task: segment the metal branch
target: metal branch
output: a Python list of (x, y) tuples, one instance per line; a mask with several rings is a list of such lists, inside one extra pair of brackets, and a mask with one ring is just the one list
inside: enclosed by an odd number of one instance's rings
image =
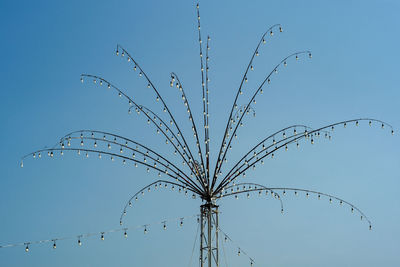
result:
[[(231, 196), (235, 196), (240, 194), (247, 193), (255, 191), (265, 190), (266, 195), (270, 190), (272, 196), (276, 198), (280, 201), (281, 209), (282, 214), (283, 212), (283, 203), (279, 194), (275, 192), (273, 188), (269, 188), (265, 186), (256, 184), (248, 183), (242, 183), (236, 185), (237, 187), (242, 186), (244, 186), (242, 190), (242, 191), (237, 190), (236, 193), (233, 189), (234, 186), (228, 187), (223, 190), (219, 192), (219, 194), (216, 198), (217, 200), (226, 197)], [(245, 186), (250, 186), (250, 187), (246, 189)], [(253, 189), (252, 186), (257, 186)], [(229, 192), (229, 189), (231, 189), (231, 192)]]
[(305, 125), (293, 125), (288, 127), (287, 127), (280, 130), (276, 132), (265, 138), (256, 145), (245, 154), (231, 169), (227, 174), (226, 177), (228, 177), (241, 162), (246, 159), (247, 156), (253, 152), (255, 152), (255, 157), (258, 153), (256, 151), (257, 148), (262, 145), (263, 150), (265, 147), (265, 142), (270, 139), (273, 138), (273, 144), (277, 143), (276, 142), (275, 138), (278, 134), (283, 133), (283, 137), (286, 138), (286, 132), (289, 130), (293, 129), (295, 137), (298, 134), (297, 131), (298, 128), (303, 128), (305, 132), (307, 130), (311, 130), (313, 129)]
[[(136, 112), (139, 113), (144, 110), (144, 113), (147, 115), (148, 119), (149, 117), (148, 122), (152, 121), (153, 124), (157, 124), (156, 120), (158, 119), (160, 121), (159, 126), (164, 126), (165, 128), (165, 132), (163, 132), (162, 128), (161, 130), (164, 136), (166, 136), (167, 140), (174, 146), (176, 152), (181, 154), (179, 155), (184, 156), (186, 155), (188, 157), (186, 161), (185, 162), (189, 165), (188, 161), (192, 162), (193, 159), (185, 152), (186, 148), (186, 146), (181, 143), (178, 138), (180, 135), (179, 133), (177, 134), (169, 127), (167, 123), (163, 120), (155, 113), (153, 111), (142, 105), (139, 105), (139, 108), (135, 107), (136, 108)], [(170, 139), (166, 134), (166, 133), (171, 132), (172, 136)], [(173, 144), (174, 138), (178, 143), (175, 148), (174, 143)], [(130, 113), (133, 106), (131, 106), (128, 111)], [(153, 116), (153, 118), (150, 117), (148, 113), (151, 113)], [(160, 130), (161, 129), (157, 127), (157, 132), (158, 134)], [(182, 147), (183, 151), (182, 151), (178, 148)], [(193, 170), (191, 169), (191, 170), (193, 174)]]
[[(125, 93), (117, 87), (108, 81), (101, 77), (95, 75), (83, 74), (81, 76), (81, 81), (83, 81), (83, 77), (89, 77), (94, 79), (94, 81), (100, 80), (99, 84), (106, 83), (108, 88), (112, 88), (112, 89), (116, 90), (121, 97), (124, 96), (128, 101), (129, 105), (133, 105), (139, 110), (143, 109), (144, 107), (147, 111), (151, 111), (152, 114), (155, 115), (155, 113), (141, 105), (138, 104), (131, 98)], [(164, 131), (155, 121), (155, 120), (145, 112), (144, 113), (144, 114), (157, 128), (173, 146), (175, 150), (179, 153), (182, 158), (191, 170), (192, 173), (195, 173), (193, 165), (193, 160), (191, 156), (187, 155), (188, 159), (186, 159), (184, 155), (185, 154), (183, 151), (183, 155), (180, 150)], [(180, 146), (185, 150), (186, 146), (182, 146), (182, 145), (179, 140), (175, 137), (175, 138)], [(167, 128), (165, 129), (171, 130), (167, 126), (167, 124), (162, 121), (162, 124)], [(179, 129), (178, 131), (178, 135), (181, 135)], [(176, 135), (171, 131), (174, 136)], [(192, 163), (192, 166), (188, 163)]]
[(148, 193), (149, 192), (150, 192), (152, 186), (155, 185), (155, 189), (157, 186), (162, 187), (162, 183), (166, 187), (167, 183), (168, 184), (172, 185), (172, 190), (174, 190), (174, 186), (177, 186), (180, 193), (183, 188), (185, 190), (185, 194), (187, 194), (187, 190), (191, 191), (193, 193), (198, 195), (198, 193), (190, 188), (188, 188), (185, 186), (181, 184), (176, 183), (164, 180), (158, 180), (144, 187), (134, 194), (125, 205), (122, 213), (120, 217), (120, 225), (122, 225), (123, 221), (122, 222), (123, 218), (127, 213), (127, 208), (133, 206), (132, 202), (133, 200), (137, 201), (139, 195), (142, 194), (142, 196), (147, 188)]
[[(204, 171), (204, 165), (201, 147), (196, 126), (191, 109), (190, 108), (189, 102), (184, 90), (183, 84), (181, 82), (177, 74), (173, 72), (171, 74), (171, 83), (173, 87), (173, 82), (176, 78), (176, 85), (178, 89), (182, 92), (182, 98), (184, 102), (184, 105), (187, 106), (187, 111), (189, 114), (189, 120), (190, 120), (192, 124), (192, 128), (196, 141), (196, 145), (198, 149), (198, 154), (201, 159), (202, 165)], [(198, 179), (204, 188), (206, 192), (208, 187), (208, 182), (199, 168), (195, 165)], [(206, 182), (207, 184), (203, 183)]]
[(190, 187), (200, 195), (201, 195), (202, 191), (197, 185), (193, 183), (190, 179), (188, 180), (183, 177), (177, 172), (172, 170), (174, 175), (172, 175), (166, 171), (142, 161), (137, 160), (130, 157), (125, 156), (114, 153), (99, 150), (80, 148), (51, 148), (47, 149), (43, 149), (35, 151), (26, 155), (22, 157), (22, 160), (30, 156), (36, 157), (36, 153), (40, 159), (41, 153), (46, 152), (48, 153), (48, 156), (53, 157), (54, 155), (54, 151), (60, 151), (61, 155), (66, 151), (76, 151), (79, 155), (81, 151), (82, 152), (86, 152), (86, 156), (88, 157), (90, 153), (95, 153), (101, 155), (106, 155), (111, 156), (112, 161), (114, 157), (122, 159), (124, 164), (127, 161), (131, 161), (142, 165), (147, 167), (148, 169), (152, 169), (157, 171), (162, 172), (174, 179), (179, 181), (184, 184), (187, 184), (188, 187)]
[(269, 32), (272, 37), (273, 29), (279, 27), (280, 33), (282, 30), (282, 28), (280, 24), (276, 24), (268, 28), (268, 29), (262, 36), (255, 49), (253, 53), (249, 63), (243, 76), (239, 87), (234, 100), (228, 119), (223, 138), (221, 142), (221, 145), (220, 150), (218, 154), (218, 158), (214, 172), (213, 182), (213, 186), (214, 185), (216, 177), (215, 178), (216, 170), (218, 165), (218, 161), (222, 152), (222, 147), (225, 140), (227, 134), (230, 121), (232, 117), (233, 111), (237, 106), (236, 102), (241, 91), (244, 81), (246, 80), (249, 69), (252, 69), (254, 57), (259, 54), (259, 48), (261, 44), (266, 42), (266, 37)]
[(209, 57), (208, 53), (210, 48), (209, 46), (210, 38), (208, 35), (207, 39), (206, 56), (206, 134), (205, 138), (206, 154), (206, 166), (207, 176), (209, 180), (210, 173), (209, 172), (210, 164), (209, 160), (210, 154), (209, 143), (210, 145), (209, 128), (209, 90), (208, 86), (209, 80), (208, 74), (209, 68), (208, 61), (209, 63)]
[(180, 129), (179, 126), (176, 121), (170, 110), (166, 104), (164, 100), (152, 82), (147, 75), (140, 66), (135, 60), (129, 53), (128, 51), (124, 49), (121, 45), (117, 44), (117, 56), (120, 48), (122, 51), (121, 55), (126, 54), (129, 61), (132, 61), (134, 64), (134, 69), (135, 71), (137, 67), (140, 71), (139, 76), (143, 75), (147, 81), (148, 83), (148, 87), (152, 89), (156, 94), (159, 99), (160, 99), (164, 106), (164, 111), (166, 111), (173, 122), (184, 143), (188, 150), (190, 156), (193, 160), (194, 162), (194, 158), (190, 150), (190, 147), (188, 146), (183, 134)]
[[(197, 13), (198, 31), (199, 41), (200, 61), (201, 68), (202, 92), (203, 112), (204, 135), (205, 143), (207, 140), (207, 132), (206, 128), (207, 122), (206, 114), (205, 93), (204, 71), (203, 57), (202, 46), (201, 31), (200, 18), (199, 3), (197, 3), (196, 7)], [(209, 178), (210, 177), (206, 177), (207, 181), (207, 191), (208, 191), (210, 183)], [(205, 170), (204, 162), (203, 159), (203, 155), (201, 155), (201, 159), (203, 168)]]
[[(370, 230), (372, 228), (372, 224), (368, 217), (366, 216), (364, 212), (359, 209), (358, 207), (347, 201), (339, 197), (329, 194), (317, 191), (306, 189), (295, 188), (285, 187), (275, 187), (271, 188), (267, 188), (269, 189), (267, 190), (277, 190), (281, 191), (283, 196), (285, 196), (287, 191), (289, 191), (293, 192), (297, 197), (298, 192), (302, 192), (306, 193), (306, 197), (307, 197), (311, 194), (317, 195), (319, 200), (322, 196), (328, 197), (331, 204), (333, 200), (337, 200), (340, 204), (341, 205), (345, 204), (349, 206), (351, 208), (351, 212), (357, 211), (359, 213), (361, 220), (365, 219), (368, 222)], [(266, 187), (262, 185), (254, 183), (241, 183), (234, 186), (230, 186), (224, 189), (229, 191), (231, 189), (235, 188), (235, 187), (240, 189), (240, 187), (245, 186), (254, 186), (266, 189)], [(254, 188), (253, 191), (260, 191), (260, 189), (258, 188)], [(244, 191), (239, 191), (242, 192)]]
[[(147, 157), (156, 161), (172, 171), (172, 169), (168, 166), (171, 165), (177, 171), (183, 175), (188, 179), (190, 179), (186, 173), (185, 173), (179, 168), (167, 159), (158, 153), (151, 149), (137, 142), (121, 136), (99, 131), (85, 130), (80, 131), (75, 131), (61, 138), (60, 143), (63, 149), (64, 145), (64, 141), (67, 141), (67, 146), (69, 146), (71, 139), (84, 140), (91, 140), (95, 141), (94, 146), (97, 147), (97, 141), (110, 144), (115, 144), (121, 147), (121, 153), (123, 153), (122, 148), (123, 147)], [(99, 133), (104, 136), (101, 138), (95, 137), (94, 133)], [(128, 146), (129, 142), (138, 146), (135, 148)], [(149, 151), (157, 157), (157, 160), (153, 157), (149, 156)], [(138, 148), (139, 147), (146, 149), (146, 153), (140, 151)], [(114, 140), (107, 139), (106, 135), (114, 137)], [(92, 136), (84, 136), (83, 133), (87, 133), (90, 132)], [(71, 136), (78, 133), (82, 134), (78, 137), (73, 137)], [(117, 141), (117, 138), (125, 141), (125, 144)], [(166, 163), (159, 162), (160, 157)]]
[[(279, 141), (274, 144), (267, 147), (261, 150), (258, 154), (260, 154), (265, 151), (266, 152), (263, 156), (255, 158), (253, 155), (253, 158), (256, 160), (240, 171), (236, 171), (235, 175), (230, 177), (226, 177), (220, 184), (218, 187), (219, 189), (227, 185), (234, 180), (252, 166), (253, 166), (258, 162), (262, 160), (266, 157), (283, 147), (286, 147), (288, 144), (296, 142), (301, 139), (309, 137), (313, 137), (314, 134), (322, 131), (323, 130), (331, 128), (333, 132), (334, 127), (338, 125), (343, 125), (345, 128), (349, 123), (354, 122), (357, 127), (360, 121), (368, 121), (370, 126), (372, 125), (372, 122), (376, 122), (380, 123), (382, 128), (386, 125), (391, 129), (392, 135), (394, 132), (392, 126), (389, 124), (380, 120), (373, 119), (367, 118), (361, 118), (359, 119), (355, 119), (343, 121), (335, 123), (313, 130), (309, 132), (305, 132), (304, 134), (298, 134), (290, 136)], [(268, 152), (268, 149), (275, 145), (275, 147), (273, 150)], [(242, 168), (244, 165), (243, 163), (238, 169), (238, 170)], [(313, 139), (311, 139), (311, 143), (315, 143)], [(219, 190), (214, 190), (217, 192)], [(280, 145), (278, 144), (283, 143)]]
[[(295, 56), (298, 60), (298, 56), (302, 54), (308, 54), (310, 58), (311, 56), (311, 52), (309, 51), (300, 51), (302, 52), (297, 52), (290, 55), (281, 60), (273, 69), (267, 76), (258, 88), (246, 106), (245, 113), (250, 106), (250, 105), (257, 95), (262, 89), (264, 85), (267, 81), (270, 82), (270, 78), (273, 73), (277, 71), (278, 67), (282, 65), (286, 65), (286, 61), (290, 58)], [(213, 184), (212, 183), (213, 187), (215, 183), (217, 178), (217, 175), (222, 166), (228, 150), (225, 147), (224, 153), (221, 160), (220, 159), (220, 154), (221, 156), (223, 146), (221, 146), (221, 149), (219, 154), (217, 163), (216, 168), (214, 173)], [(232, 137), (235, 135), (239, 125), (240, 125), (244, 115), (244, 113), (243, 113), (238, 122), (228, 142), (228, 147), (229, 147), (232, 141)], [(226, 136), (225, 135), (223, 141), (222, 145), (225, 142)]]

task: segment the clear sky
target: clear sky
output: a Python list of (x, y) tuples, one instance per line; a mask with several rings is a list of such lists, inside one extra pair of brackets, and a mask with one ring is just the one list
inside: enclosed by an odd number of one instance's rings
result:
[[(52, 159), (25, 160), (23, 169), (19, 167), (21, 156), (40, 148), (53, 145), (68, 132), (83, 129), (103, 130), (144, 142), (173, 158), (171, 150), (142, 117), (127, 112), (128, 104), (120, 100), (117, 95), (89, 82), (79, 83), (80, 73), (101, 75), (125, 90), (130, 96), (162, 113), (162, 107), (124, 58), (115, 56), (116, 43), (123, 45), (145, 69), (171, 107), (185, 131), (191, 136), (190, 125), (178, 91), (169, 87), (169, 73), (175, 71), (184, 85), (198, 124), (202, 123), (200, 75), (195, 6), (193, 1), (4, 1), (0, 3), (0, 72), (2, 88), (0, 92), (1, 151), (0, 156), (0, 245), (55, 238), (119, 228), (119, 217), (126, 202), (136, 191), (158, 178), (156, 173), (147, 174), (145, 169), (91, 156), (87, 159), (74, 153)], [(241, 99), (242, 103), (277, 62), (290, 53), (310, 49), (314, 58), (288, 61), (288, 66), (277, 73), (255, 105), (257, 116), (247, 118), (229, 157), (229, 166), (260, 139), (277, 130), (297, 123), (316, 127), (347, 119), (371, 117), (387, 121), (400, 131), (400, 76), (398, 72), (400, 39), (399, 2), (394, 0), (376, 1), (222, 1), (200, 1), (203, 37), (211, 36), (210, 63), (210, 114), (211, 155), (214, 160), (234, 96), (252, 53), (263, 32), (275, 23), (282, 23), (284, 32), (268, 38), (257, 58)], [(299, 150), (291, 147), (248, 174), (245, 180), (267, 185), (305, 188), (333, 194), (351, 202), (364, 211), (372, 221), (373, 231), (368, 231), (368, 224), (337, 202), (290, 194), (284, 198), (285, 212), (282, 216), (277, 202), (265, 197), (220, 200), (220, 227), (257, 262), (255, 266), (400, 266), (400, 199), (400, 138), (389, 131), (360, 122), (360, 126), (336, 127), (332, 141), (318, 140), (316, 144), (302, 143)], [(127, 215), (127, 226), (150, 224), (148, 234), (144, 236), (142, 228), (130, 231), (126, 240), (121, 233), (108, 234), (102, 242), (99, 235), (83, 240), (79, 248), (76, 239), (59, 241), (54, 251), (51, 243), (32, 245), (28, 254), (22, 246), (0, 249), (0, 266), (189, 266), (197, 227), (196, 219), (187, 219), (181, 229), (176, 220), (169, 222), (167, 232), (156, 222), (199, 214), (200, 202), (168, 190), (147, 193)], [(237, 245), (225, 243), (222, 250), (222, 266), (250, 266), (246, 256), (237, 257)], [(191, 266), (197, 266), (197, 244)]]

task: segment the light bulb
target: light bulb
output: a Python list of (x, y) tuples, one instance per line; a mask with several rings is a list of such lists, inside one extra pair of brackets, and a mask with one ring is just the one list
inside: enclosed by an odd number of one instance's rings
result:
[(78, 245), (81, 246), (82, 244), (80, 239), (78, 239)]
[(124, 233), (124, 237), (127, 238), (127, 231), (125, 229)]
[(101, 234), (101, 240), (104, 240), (104, 234)]
[(53, 245), (53, 249), (56, 249), (56, 242), (54, 241)]
[(25, 250), (27, 252), (29, 252), (29, 245), (27, 243)]

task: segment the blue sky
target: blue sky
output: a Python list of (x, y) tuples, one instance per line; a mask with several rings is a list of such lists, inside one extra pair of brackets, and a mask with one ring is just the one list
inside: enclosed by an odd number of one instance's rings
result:
[[(83, 129), (103, 130), (144, 142), (169, 156), (172, 151), (142, 117), (127, 113), (127, 103), (121, 101), (117, 95), (88, 82), (80, 84), (80, 73), (96, 74), (111, 80), (140, 102), (162, 113), (162, 108), (123, 58), (115, 56), (116, 43), (123, 45), (144, 68), (174, 111), (184, 130), (190, 133), (190, 125), (176, 89), (169, 88), (170, 71), (176, 72), (185, 86), (197, 124), (201, 123), (201, 92), (195, 2), (182, 1), (71, 1), (60, 3), (49, 1), (0, 1), (1, 37), (1, 119), (0, 244), (27, 242), (119, 228), (119, 217), (124, 205), (131, 195), (157, 178), (156, 173), (147, 174), (145, 169), (123, 166), (121, 162), (74, 155), (24, 161), (24, 169), (19, 167), (21, 156), (44, 147), (53, 145), (68, 132)], [(274, 23), (282, 23), (284, 32), (268, 38), (255, 62), (243, 96), (244, 101), (276, 63), (290, 53), (310, 49), (314, 58), (288, 62), (288, 67), (278, 72), (255, 105), (257, 117), (247, 118), (229, 158), (233, 163), (254, 143), (272, 132), (296, 123), (317, 127), (333, 122), (362, 117), (381, 119), (399, 129), (400, 100), (398, 67), (400, 39), (398, 12), (400, 4), (396, 1), (204, 1), (200, 2), (203, 37), (211, 35), (210, 64), (210, 110), (211, 158), (215, 157), (234, 96), (252, 52), (264, 31)], [(222, 229), (261, 266), (399, 266), (400, 210), (399, 192), (400, 180), (400, 138), (389, 131), (361, 123), (359, 127), (338, 127), (332, 141), (318, 140), (314, 146), (304, 142), (299, 150), (290, 148), (247, 175), (245, 179), (267, 185), (306, 188), (336, 195), (353, 203), (372, 219), (373, 231), (347, 208), (327, 200), (289, 194), (284, 200), (285, 214), (281, 216), (278, 204), (269, 198), (227, 199), (220, 202), (220, 224)], [(29, 254), (21, 247), (0, 249), (0, 266), (158, 266), (189, 265), (197, 227), (196, 219), (187, 219), (182, 228), (172, 219), (166, 232), (154, 222), (195, 215), (201, 202), (167, 190), (147, 194), (127, 216), (127, 224), (134, 226), (151, 224), (146, 236), (141, 228), (129, 232), (126, 240), (121, 233), (108, 234), (102, 242), (99, 235), (82, 241), (82, 246), (77, 246), (77, 239), (59, 241), (55, 251), (50, 243), (31, 246)], [(237, 246), (226, 242), (221, 266), (243, 266), (250, 263), (246, 257), (237, 255)], [(197, 266), (197, 245), (191, 266)]]

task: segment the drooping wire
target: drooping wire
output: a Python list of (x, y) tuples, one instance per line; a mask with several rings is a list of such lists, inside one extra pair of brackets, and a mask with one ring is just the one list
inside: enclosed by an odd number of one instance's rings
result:
[(254, 258), (250, 257), (248, 253), (244, 250), (234, 241), (233, 240), (230, 236), (219, 227), (218, 226), (218, 231), (222, 233), (224, 236), (224, 240), (226, 241), (230, 241), (233, 245), (237, 247), (238, 252), (238, 256), (240, 256), (242, 254), (248, 257), (248, 258), (252, 266), (255, 262)]
[(105, 240), (105, 236), (112, 233), (123, 232), (126, 238), (128, 230), (132, 231), (139, 229), (145, 229), (145, 233), (149, 232), (148, 231), (150, 226), (155, 225), (164, 225), (167, 221), (172, 222), (170, 221), (175, 221), (179, 222), (183, 219), (188, 220), (186, 219), (196, 218), (200, 215), (197, 214), (195, 215), (189, 216), (170, 219), (165, 220), (158, 222), (154, 222), (150, 224), (132, 226), (121, 228), (116, 228), (104, 231), (94, 232), (83, 233), (75, 235), (41, 240), (16, 243), (12, 243), (3, 245), (0, 245), (0, 249), (5, 248), (21, 246), (26, 246), (24, 247), (29, 248), (25, 250), (28, 252), (31, 245), (38, 244), (50, 243), (54, 245), (55, 241), (76, 240), (79, 246), (81, 246), (83, 240), (93, 236), (97, 236), (101, 238), (101, 240)]
[(196, 232), (195, 239), (193, 245), (191, 256), (189, 262), (188, 267), (190, 267), (192, 263), (194, 252), (196, 245), (199, 231), (200, 227), (200, 224), (198, 224)]

